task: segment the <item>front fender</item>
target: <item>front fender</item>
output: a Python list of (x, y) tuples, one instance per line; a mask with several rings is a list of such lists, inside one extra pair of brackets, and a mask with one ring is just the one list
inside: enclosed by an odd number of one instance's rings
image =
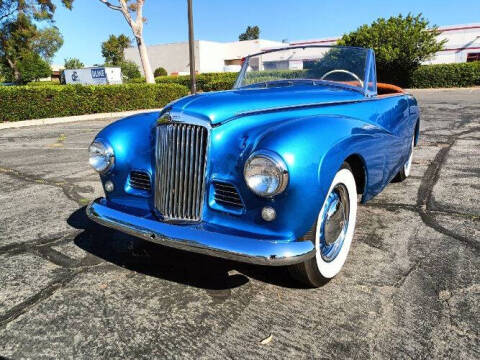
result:
[[(257, 145), (257, 149), (265, 148), (275, 151), (285, 159), (289, 168), (290, 178), (287, 195), (283, 200), (282, 208), (294, 209), (297, 224), (295, 233), (298, 238), (308, 231), (316, 220), (334, 177), (346, 159), (353, 154), (357, 155), (364, 161), (359, 152), (363, 139), (371, 138), (371, 134), (364, 131), (365, 123), (360, 120), (343, 116), (314, 116), (287, 121), (274, 129), (276, 130), (265, 135)], [(370, 131), (374, 128), (369, 125)]]
[(108, 193), (107, 200), (140, 209), (148, 210), (151, 205), (151, 200), (145, 201), (145, 198), (140, 197), (129, 189), (127, 180), (131, 170), (142, 170), (147, 172), (152, 176), (153, 172), (152, 167), (153, 152), (155, 148), (154, 141), (154, 135), (152, 128), (160, 112), (153, 112), (134, 115), (121, 119), (109, 125), (99, 132), (95, 139), (101, 139), (109, 143), (114, 150), (115, 158), (115, 164), (113, 170), (101, 176), (102, 183), (108, 180), (113, 181), (115, 191)]
[[(247, 224), (242, 224), (240, 218), (238, 226), (244, 227), (253, 223), (275, 233), (282, 233), (289, 237), (300, 238), (311, 228), (320, 210), (333, 178), (345, 159), (355, 152), (357, 141), (372, 137), (372, 132), (377, 128), (360, 120), (343, 116), (328, 115), (285, 118), (280, 119), (278, 114), (259, 115), (223, 125), (212, 132), (212, 178), (219, 177), (232, 182), (240, 189), (248, 210), (242, 218), (247, 219)], [(249, 190), (243, 179), (243, 167), (247, 158), (255, 151), (265, 149), (278, 153), (286, 161), (289, 172), (289, 183), (285, 192), (271, 199), (260, 198)], [(261, 208), (267, 205), (273, 206), (277, 212), (277, 219), (269, 224), (260, 219)], [(222, 155), (219, 159), (215, 159), (217, 153)]]

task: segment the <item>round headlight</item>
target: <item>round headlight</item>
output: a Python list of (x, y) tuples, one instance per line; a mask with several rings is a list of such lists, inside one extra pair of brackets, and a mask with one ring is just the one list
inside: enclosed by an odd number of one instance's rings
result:
[(99, 173), (103, 173), (109, 170), (113, 167), (114, 163), (114, 153), (112, 148), (101, 140), (97, 139), (90, 145), (89, 150), (89, 162), (92, 167)]
[(251, 155), (245, 164), (244, 173), (245, 180), (249, 188), (257, 195), (265, 197), (271, 197), (277, 195), (285, 190), (288, 182), (288, 170), (286, 165), (282, 158), (277, 154), (270, 151), (258, 151)]

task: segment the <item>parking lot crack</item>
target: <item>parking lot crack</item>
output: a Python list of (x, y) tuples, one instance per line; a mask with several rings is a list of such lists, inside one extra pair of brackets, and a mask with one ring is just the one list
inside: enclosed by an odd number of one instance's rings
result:
[(55, 293), (59, 289), (63, 287), (75, 278), (74, 277), (80, 272), (75, 272), (71, 271), (73, 272), (68, 272), (59, 278), (51, 282), (44, 288), (35, 294), (24, 301), (18, 304), (0, 316), (0, 328), (4, 327), (9, 323), (28, 311), (33, 307), (39, 303), (47, 299)]
[(10, 244), (0, 247), (0, 254), (15, 255), (24, 252), (30, 251), (31, 248), (35, 246), (46, 246), (44, 245), (54, 246), (60, 244), (64, 242), (72, 241), (78, 235), (79, 231), (72, 232), (65, 232), (59, 233), (55, 235), (47, 237), (40, 237), (29, 241), (23, 242), (19, 242)]
[(12, 168), (8, 168), (0, 166), (0, 173), (2, 173), (17, 179), (20, 180), (32, 183), (56, 187), (62, 189), (62, 190), (66, 197), (81, 206), (85, 206), (88, 201), (79, 194), (81, 192), (92, 192), (93, 190), (90, 186), (82, 187), (72, 183), (65, 180), (59, 181), (48, 179), (43, 178), (39, 176), (31, 174), (28, 174)]
[(480, 244), (473, 239), (462, 235), (441, 225), (437, 220), (432, 211), (432, 206), (434, 209), (433, 189), (439, 180), (442, 167), (447, 159), (448, 155), (456, 140), (459, 136), (467, 134), (471, 132), (480, 130), (480, 127), (476, 127), (450, 136), (447, 146), (441, 148), (437, 153), (434, 159), (430, 164), (425, 172), (418, 190), (417, 197), (417, 206), (418, 212), (422, 220), (426, 225), (434, 230), (450, 237), (458, 240), (470, 247), (476, 252), (480, 252)]
[(71, 258), (55, 250), (50, 247), (35, 247), (31, 249), (33, 253), (54, 264), (66, 268), (73, 268), (79, 265), (79, 261), (71, 259)]

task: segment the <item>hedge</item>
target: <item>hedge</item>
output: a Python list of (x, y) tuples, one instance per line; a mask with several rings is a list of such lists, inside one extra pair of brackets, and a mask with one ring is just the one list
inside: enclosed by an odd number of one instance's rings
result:
[(35, 81), (27, 84), (25, 85), (32, 86), (40, 86), (56, 85), (60, 85), (59, 81)]
[[(163, 76), (155, 78), (157, 84), (145, 84), (143, 79), (139, 79), (131, 83), (122, 85), (101, 85), (93, 86), (71, 85), (56, 85), (49, 83), (34, 83), (28, 86), (0, 86), (0, 122), (50, 117), (54, 117), (153, 108), (161, 107), (174, 99), (187, 95), (190, 84), (190, 76)], [(451, 87), (480, 86), (480, 62), (465, 63), (430, 65), (423, 65), (414, 71), (411, 81), (412, 86), (416, 88)], [(204, 73), (197, 76), (197, 89), (201, 91), (214, 91), (231, 89), (237, 77), (237, 73)], [(298, 77), (300, 71), (285, 71), (282, 75), (286, 78), (293, 78)], [(261, 72), (257, 75), (267, 76), (270, 72)], [(254, 78), (256, 74), (252, 72), (249, 77)]]
[(236, 80), (214, 80), (209, 82), (208, 82), (203, 85), (203, 91), (207, 92), (212, 91), (214, 91), (229, 90), (233, 88), (235, 81)]
[(478, 62), (464, 63), (445, 64), (431, 65), (424, 65), (415, 70), (413, 74), (411, 83), (414, 88), (434, 88), (455, 87), (480, 86), (480, 62)]
[(162, 107), (171, 101), (188, 94), (188, 88), (177, 84), (125, 84), (123, 85), (107, 85), (87, 86), (77, 85), (17, 86), (0, 87), (0, 122), (24, 120), (38, 118), (69, 116), (75, 115), (132, 110)]
[[(197, 90), (201, 91), (222, 90), (227, 90), (232, 88), (235, 81), (239, 73), (225, 72), (227, 73), (204, 73), (196, 75), (196, 80)], [(190, 88), (190, 75), (185, 75), (175, 76), (169, 75), (171, 76), (161, 76), (155, 78), (156, 83), (171, 84), (179, 84)]]
[[(197, 75), (196, 80), (197, 90), (202, 91), (211, 91), (228, 90), (232, 88), (238, 75), (236, 72), (226, 72), (224, 73), (204, 73)], [(305, 72), (302, 70), (283, 70), (279, 71), (271, 71), (249, 72), (249, 78), (251, 83), (255, 77), (259, 78), (254, 80), (264, 81), (276, 79), (280, 76), (287, 79), (300, 77)], [(182, 85), (190, 88), (190, 75), (171, 76), (161, 76), (155, 78), (156, 83), (166, 83), (170, 84), (173, 83)]]

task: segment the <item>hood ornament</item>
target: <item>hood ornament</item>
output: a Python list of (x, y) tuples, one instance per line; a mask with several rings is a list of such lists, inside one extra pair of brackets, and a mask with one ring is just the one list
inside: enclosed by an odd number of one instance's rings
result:
[(173, 123), (173, 120), (171, 115), (168, 112), (160, 116), (157, 120), (157, 125), (168, 124)]

